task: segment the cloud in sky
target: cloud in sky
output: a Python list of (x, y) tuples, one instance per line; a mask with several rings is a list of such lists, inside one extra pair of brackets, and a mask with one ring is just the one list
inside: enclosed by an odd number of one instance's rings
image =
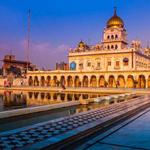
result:
[[(63, 61), (67, 62), (67, 57), (68, 51), (70, 46), (66, 44), (61, 44), (57, 46), (52, 45), (50, 41), (42, 42), (32, 42), (30, 46), (29, 54), (29, 58), (32, 63), (36, 65), (38, 66), (36, 67), (43, 68), (43, 67), (46, 69), (54, 69), (55, 65), (56, 62), (60, 62)], [(1, 44), (0, 47), (0, 59), (2, 60), (4, 55), (8, 54), (12, 54), (16, 55), (16, 59), (21, 60), (27, 60), (27, 41), (25, 40), (21, 40), (23, 41), (17, 42), (17, 45), (9, 44)], [(9, 49), (9, 47), (12, 47), (12, 49), (17, 47), (17, 50), (13, 51), (14, 50)]]
[(57, 48), (59, 52), (66, 52), (67, 49), (68, 51), (70, 47), (68, 46), (70, 45), (62, 44), (57, 47)]
[(49, 69), (51, 68), (52, 70), (55, 66), (55, 63), (58, 62), (63, 61), (67, 61), (67, 55), (69, 47), (69, 46), (65, 44), (61, 44), (56, 47), (55, 46), (50, 43), (52, 42), (34, 42), (36, 43), (32, 43), (30, 48), (30, 52), (29, 53), (31, 61), (39, 67), (41, 68), (45, 67), (44, 68)]

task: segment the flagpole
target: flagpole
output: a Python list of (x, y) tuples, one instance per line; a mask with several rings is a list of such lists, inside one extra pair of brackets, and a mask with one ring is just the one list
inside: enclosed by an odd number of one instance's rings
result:
[(30, 62), (29, 58), (30, 44), (30, 24), (31, 12), (29, 8), (28, 13), (28, 26), (27, 39), (27, 72), (29, 69), (29, 60)]

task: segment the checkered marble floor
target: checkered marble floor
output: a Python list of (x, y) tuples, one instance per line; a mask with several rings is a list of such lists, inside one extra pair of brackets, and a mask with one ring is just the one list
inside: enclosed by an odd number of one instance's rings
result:
[(74, 130), (80, 127), (97, 121), (108, 116), (130, 108), (134, 106), (142, 105), (142, 103), (146, 102), (148, 98), (136, 98), (134, 99), (129, 101), (125, 101), (120, 103), (111, 105), (105, 108), (94, 110), (93, 110), (79, 114), (74, 115), (67, 117), (62, 118), (52, 121), (45, 122), (40, 124), (34, 125), (28, 127), (10, 131), (6, 132), (0, 134), (0, 149), (8, 150), (15, 149), (20, 149), (24, 147), (29, 147), (34, 144), (42, 141), (46, 139), (49, 139), (58, 135), (59, 135), (63, 134), (72, 130)]

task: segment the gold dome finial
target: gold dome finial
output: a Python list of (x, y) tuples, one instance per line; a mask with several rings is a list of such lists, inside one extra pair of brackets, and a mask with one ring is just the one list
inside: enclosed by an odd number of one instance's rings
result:
[(81, 40), (78, 45), (79, 48), (84, 48), (86, 44)]
[(124, 23), (122, 19), (118, 16), (117, 15), (117, 9), (118, 8), (114, 7), (114, 13), (113, 17), (110, 18), (107, 22), (107, 28), (112, 27), (122, 27), (123, 28), (124, 27)]
[(115, 5), (114, 10), (114, 16), (117, 16), (117, 7)]

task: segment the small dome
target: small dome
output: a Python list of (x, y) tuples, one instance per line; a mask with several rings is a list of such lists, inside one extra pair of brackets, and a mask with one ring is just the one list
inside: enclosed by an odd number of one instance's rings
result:
[(81, 40), (78, 45), (80, 47), (87, 45)]
[(110, 18), (107, 22), (107, 28), (112, 27), (122, 27), (123, 28), (124, 27), (124, 23), (122, 19), (118, 16), (117, 17), (116, 9), (115, 7), (114, 12), (114, 16)]
[(78, 45), (78, 48), (85, 48), (86, 47), (86, 43), (85, 43), (81, 40)]

